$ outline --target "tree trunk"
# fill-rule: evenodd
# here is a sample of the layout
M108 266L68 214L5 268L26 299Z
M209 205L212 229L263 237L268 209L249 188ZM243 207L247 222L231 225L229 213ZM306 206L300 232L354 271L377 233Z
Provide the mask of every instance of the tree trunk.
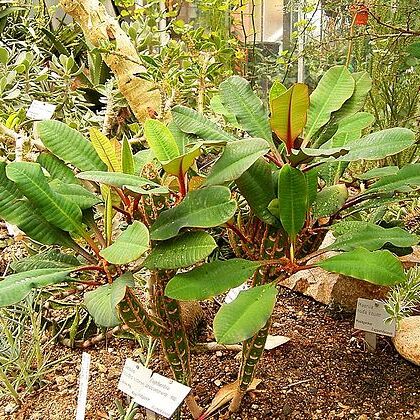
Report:
M108 14L104 6L97 0L61 0L60 2L63 8L81 27L87 42L95 47L110 50L102 53L103 59L113 72L116 78L119 90L126 99L137 119L142 122L154 111L159 113L161 108L161 99L160 94L155 85L151 82L142 79L137 75L146 71L145 67L140 64L136 50L126 33L121 29L116 19Z

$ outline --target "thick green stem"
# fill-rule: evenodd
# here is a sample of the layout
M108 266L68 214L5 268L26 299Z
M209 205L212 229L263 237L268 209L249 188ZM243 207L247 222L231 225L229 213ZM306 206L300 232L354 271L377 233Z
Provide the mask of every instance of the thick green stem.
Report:
M136 332L158 338L168 333L167 328L160 323L158 319L156 319L150 315L129 287L127 287L125 296L118 306L120 316L127 326Z
M271 321L271 317L262 329L261 329L252 337L243 342L243 347L241 365L238 377L238 386L233 399L229 407L229 412L234 412L238 410L243 397L255 376L257 366L262 356L267 338Z

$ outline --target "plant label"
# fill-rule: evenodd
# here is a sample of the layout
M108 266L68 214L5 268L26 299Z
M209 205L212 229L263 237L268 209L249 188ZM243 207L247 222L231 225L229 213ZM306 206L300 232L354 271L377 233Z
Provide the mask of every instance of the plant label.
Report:
M225 297L224 302L228 304L234 301L238 296L241 291L246 290L250 287L246 284L248 283L243 283L243 284L239 286L229 290L229 291Z
M56 108L56 105L36 100L33 100L26 114L27 117L34 120L47 120L51 119L53 115Z
M83 352L81 365L79 385L79 390L77 403L76 416L76 420L84 420L85 416L88 386L91 357L89 353Z
M384 335L392 337L395 336L395 321L389 322L385 322L385 319L388 318L384 303L378 301L361 298L359 298L357 304L356 315L354 324L354 328L364 331L372 333Z
M118 387L122 391L132 397L136 403L150 410L167 418L170 418L178 407L189 393L192 389L180 383L153 372L128 358L125 363Z

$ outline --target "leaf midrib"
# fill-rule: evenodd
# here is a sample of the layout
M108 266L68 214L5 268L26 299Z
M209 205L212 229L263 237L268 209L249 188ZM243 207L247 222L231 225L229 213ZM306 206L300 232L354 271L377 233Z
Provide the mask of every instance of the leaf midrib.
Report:
M38 191L46 198L48 202L52 204L54 208L60 212L70 224L74 228L73 232L78 233L82 235L84 234L82 227L71 218L63 210L52 198L49 194L36 183L24 172L15 167L15 171L16 170L28 180L30 184L34 186L36 189ZM51 193L54 194L53 190Z

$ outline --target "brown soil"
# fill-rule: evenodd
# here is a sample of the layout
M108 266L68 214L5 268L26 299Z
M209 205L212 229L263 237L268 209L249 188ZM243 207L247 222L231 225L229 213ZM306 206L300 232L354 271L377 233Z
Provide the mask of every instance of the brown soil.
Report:
M363 335L352 328L353 316L333 310L295 293L284 291L280 297L273 318L271 334L285 335L291 338L289 342L275 349L266 352L260 366L258 376L263 380L255 393L246 396L240 410L232 419L360 419L420 419L420 369L401 358L387 338L380 338L376 353L365 350ZM46 386L26 397L23 406L16 412L7 416L0 410L0 419L30 420L35 419L61 420L74 419L77 394L77 380L80 363L81 351L68 349L58 346L54 349L56 358L70 354L71 358L45 378ZM127 340L115 339L88 350L92 357L91 378L89 384L87 419L103 419L118 418L115 403L116 399L126 400L124 396L116 389L118 380L125 358L130 357L139 360L136 356L136 343ZM219 388L235 379L239 364L233 352L225 351L216 353L194 354L192 358L193 369L195 373L194 386L201 405L207 406ZM152 363L152 368L163 374L169 374L166 364L157 354ZM212 312L218 308L216 303L209 305L207 309ZM227 411L225 407L212 418L217 418ZM141 411L135 418L145 418ZM8 401L0 401L0 406L4 407ZM189 418L185 414L180 418Z

